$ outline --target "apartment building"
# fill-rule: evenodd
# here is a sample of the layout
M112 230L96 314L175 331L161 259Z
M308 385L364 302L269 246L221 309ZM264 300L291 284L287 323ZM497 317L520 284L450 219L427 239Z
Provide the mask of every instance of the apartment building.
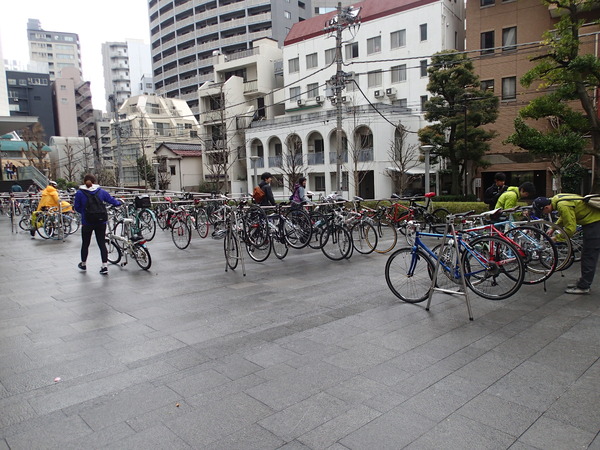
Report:
M304 20L312 16L312 5L311 0L164 0L149 0L149 9L153 78L156 93L171 98L175 97L186 100L195 114L199 113L197 86L206 81L212 81L214 60L215 55L228 55L250 49L254 41L264 37L274 38L281 46L285 38L294 23Z
M61 70L68 67L75 67L81 76L82 69L79 36L74 33L51 31L47 31L42 28L39 19L29 19L27 25L27 30L30 60L48 64L49 75L51 80L55 80Z
M341 102L343 139L341 180L337 180L337 106L328 82L336 72L336 39L324 26L331 20L335 23L336 11L295 24L287 37L283 50L284 89L274 93L274 104L285 107L285 113L270 120L252 122L246 133L247 157L256 156L262 167L282 178L284 172L282 164L291 148L301 148L301 161L311 191L325 193L336 191L341 184L344 195L359 195L365 198L384 198L394 192L396 187L393 143L399 138L396 125L401 125L409 131L405 147L418 147L417 130L425 125L422 107L427 98L427 68L430 55L445 49L463 49L464 35L464 3L451 1L369 0L354 4L361 27L348 27L343 33L343 70L347 76ZM415 174L424 173L417 149L411 171ZM284 183L279 183L279 190L285 195Z
M113 164L118 169L120 159L123 170L123 185L128 186L142 186L144 182L137 169L137 159L144 154L149 162L153 159L155 151L163 142L199 144L200 128L192 112L184 100L163 97L156 95L141 95L128 98L119 110L119 125L113 120L111 142L114 143L113 158ZM117 139L117 128L120 128L120 137ZM179 179L178 172L171 175ZM202 180L198 180L192 184L198 185Z
M109 99L111 95L115 97L117 111L121 106L128 97L146 94L152 94L154 90L151 77L148 79L152 69L150 53L150 46L141 40L129 39L124 42L107 42L102 44L102 56L104 76L104 82L106 101L106 110L114 113L113 104Z
M498 136L491 142L491 148L486 158L491 165L483 169L479 169L471 181L471 190L481 197L484 189L492 184L494 173L501 171L507 173L510 185L518 185L525 181L533 181L541 194L552 195L555 188L552 183L553 170L549 161L534 158L526 151L504 143L505 139L514 132L514 120L520 109L529 104L531 100L540 94L535 84L528 88L521 86L520 81L521 77L538 63L534 57L544 54L545 50L539 46L544 32L553 28L561 12L554 7L548 7L538 0L477 0L467 2L468 27L466 37L466 45L472 56L476 72L479 76L483 87L493 91L500 99L500 113L496 122L487 127L498 132ZM598 35L582 38L581 52L598 54ZM600 30L597 25L582 28L582 32L587 33ZM600 7L590 13L590 19L599 17ZM549 127L550 123L542 122L534 124L541 129ZM578 102L574 102L573 107L578 108Z
M53 136L55 131L52 90L49 75L46 73L39 73L19 71L12 71L6 70L6 83L5 87L7 88L10 113L11 116L36 116L43 127L46 136Z
M74 67L67 67L61 70L52 84L54 103L56 126L56 135L66 137L76 137L80 136L92 138L95 132L95 130L90 82L82 80L79 70Z

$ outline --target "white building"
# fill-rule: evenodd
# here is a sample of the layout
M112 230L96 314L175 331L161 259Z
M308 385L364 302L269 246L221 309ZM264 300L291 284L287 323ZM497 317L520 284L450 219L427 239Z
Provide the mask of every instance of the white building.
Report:
M94 151L90 139L83 137L72 137L52 136L49 140L49 147L53 150L49 153L51 168L51 176L58 178L63 178L68 181L75 182L81 181L83 173L93 172L94 165Z
M268 38L263 38L252 43L253 47L248 50L229 55L215 55L215 62L213 78L216 82L206 82L198 89L201 135L205 147L204 151L205 179L209 182L217 182L215 189L235 193L249 193L247 178L246 151L246 142L245 131L251 122L272 119L275 115L283 113L283 106L273 107L273 91L282 85L282 77L277 75L276 67L281 63L282 53L275 40Z
M343 92L342 105L343 152L342 184L345 195L359 195L365 198L381 198L389 196L393 191L391 146L396 137L396 125L400 124L409 131L408 144L418 145L416 131L425 125L421 107L427 99L427 66L431 55L445 49L463 50L464 44L464 3L445 0L367 0L354 5L359 12L360 26L343 31L343 69L354 82L349 82ZM336 36L325 30L325 24L335 16L334 12L295 24L286 39L283 51L285 89L275 93L274 103L285 105L285 116L252 124L246 134L247 156L258 156L264 168L274 174L282 174L281 163L293 146L301 146L302 161L310 190L320 192L338 191L339 183L337 179L336 108L328 97L332 92L325 90L327 81L336 74L335 54ZM423 173L423 166L412 171ZM248 180L252 171L248 163Z
M149 45L138 39L129 39L124 42L107 42L102 44L102 57L107 111L114 111L108 96L115 95L117 110L128 97L154 93L151 75L152 68Z
M197 144L164 142L155 151L155 157L159 164L158 170L162 170L167 175L162 177L169 180L169 184L168 189L174 191L198 191L200 185L204 179L203 171L202 152L202 144Z
M120 146L117 138L115 121L111 122L113 135L111 140L114 144L114 165L118 170L119 158L123 168L124 186L142 186L144 182L137 169L137 159L144 154L149 162L154 156L154 152L163 142L176 143L185 143L200 144L200 128L186 101L178 99L166 98L156 95L141 95L128 98L119 110ZM193 184L199 184L200 180Z

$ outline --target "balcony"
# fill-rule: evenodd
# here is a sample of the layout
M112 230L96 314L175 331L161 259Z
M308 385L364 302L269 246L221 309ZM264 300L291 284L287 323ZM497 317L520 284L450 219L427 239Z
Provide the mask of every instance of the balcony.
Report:
M229 62L240 59L260 54L260 47L255 47L257 48L253 48L246 50L237 52L230 54L227 55Z
M323 152L319 152L317 153L308 153L307 155L307 159L308 165L313 165L324 164L325 157Z
M173 53L163 58L161 66L163 66L168 64L171 62L176 60L178 56L177 53ZM159 75L160 77L160 74Z
M362 149L357 152L356 156L358 161L360 162L364 162L373 161L373 148L368 148L366 149Z
M330 164L337 164L337 152L329 152L329 156ZM348 154L347 150L342 152L342 163L347 163L348 161Z
M268 159L269 167L281 167L282 165L282 157L281 155L278 155L274 156L269 156Z
M264 168L264 159L265 158L261 157L260 158L254 161L251 161L250 167L252 168L256 167L257 168Z

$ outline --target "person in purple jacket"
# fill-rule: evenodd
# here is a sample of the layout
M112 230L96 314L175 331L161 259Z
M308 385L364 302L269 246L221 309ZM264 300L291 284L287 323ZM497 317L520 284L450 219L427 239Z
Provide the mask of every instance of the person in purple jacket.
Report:
M81 261L78 265L79 270L86 271L86 262L92 233L94 233L100 250L102 263L100 271L100 274L107 275L108 271L107 265L108 261L108 255L106 245L106 221L100 221L96 223L90 223L86 218L85 212L89 194L97 195L99 200L116 206L120 206L121 202L113 197L96 183L96 179L94 175L88 174L84 178L84 184L80 186L75 196L74 209L82 216L82 225L81 232L82 238L81 257Z

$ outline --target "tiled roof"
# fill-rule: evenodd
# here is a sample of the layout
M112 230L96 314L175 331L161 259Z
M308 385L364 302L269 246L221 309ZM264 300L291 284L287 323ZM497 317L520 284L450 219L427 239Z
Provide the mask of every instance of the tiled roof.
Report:
M164 147L171 151L175 154L179 156L185 157L189 157L202 156L202 144L180 143L172 143L166 142L161 144L161 147L165 146Z
M175 154L183 157L187 157L202 156L202 151L198 150L172 150Z
M365 22L428 4L436 2L440 0L365 0L352 5L356 8L361 7L360 16L361 22ZM284 45L288 45L326 34L325 25L329 20L337 14L337 10L329 13L317 16L297 23L293 25L284 42Z

